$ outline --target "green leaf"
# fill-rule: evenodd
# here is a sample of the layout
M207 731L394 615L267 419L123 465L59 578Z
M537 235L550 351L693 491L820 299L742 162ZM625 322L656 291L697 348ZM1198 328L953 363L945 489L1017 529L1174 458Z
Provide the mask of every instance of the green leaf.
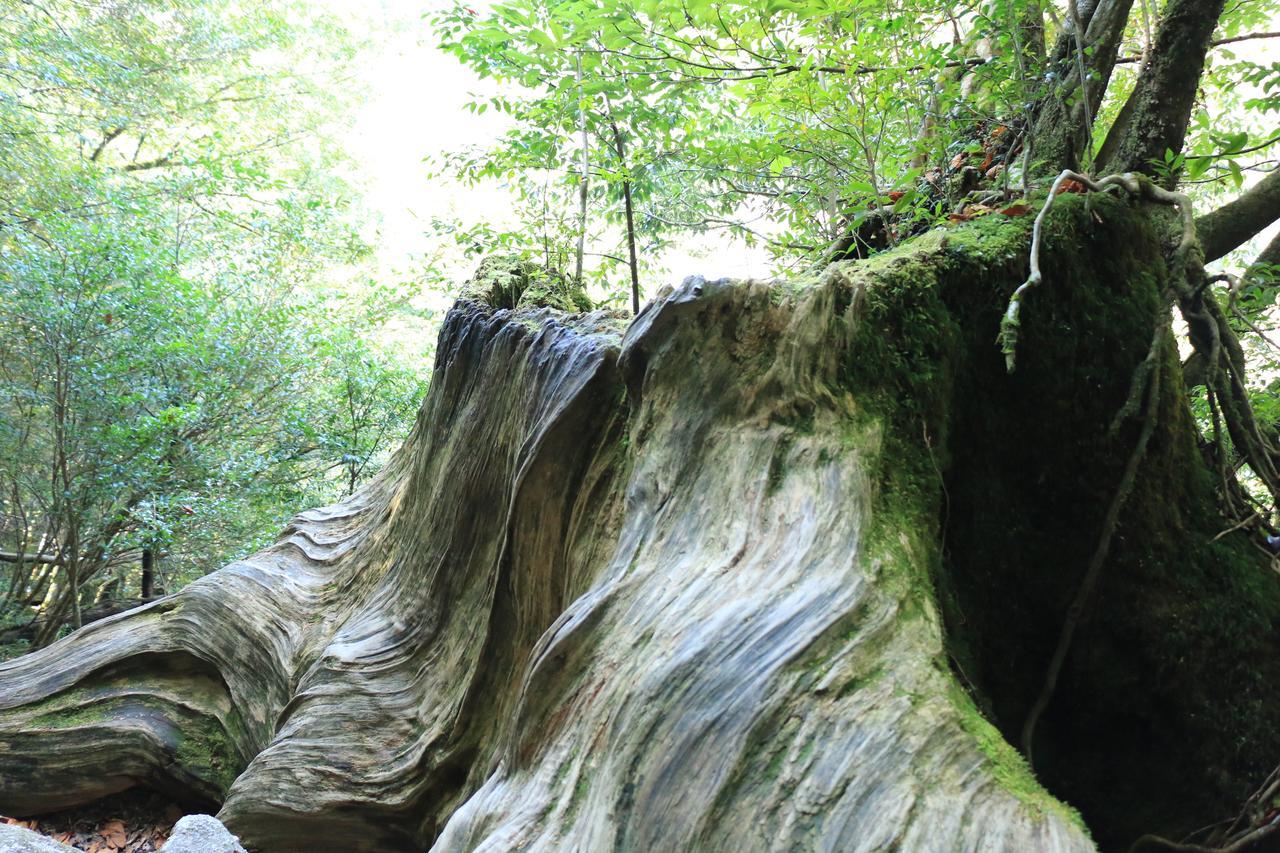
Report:
M1243 170L1238 162L1234 159L1228 161L1228 165L1233 183L1238 190L1243 186L1244 180Z

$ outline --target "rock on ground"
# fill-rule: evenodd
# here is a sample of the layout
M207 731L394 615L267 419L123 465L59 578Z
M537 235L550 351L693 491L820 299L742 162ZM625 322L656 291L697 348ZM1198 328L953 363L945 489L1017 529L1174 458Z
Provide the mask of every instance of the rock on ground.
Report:
M29 829L0 823L0 853L78 853L75 849L46 837Z
M209 815L187 815L178 821L170 838L163 848L164 853L246 853L236 837L217 819Z

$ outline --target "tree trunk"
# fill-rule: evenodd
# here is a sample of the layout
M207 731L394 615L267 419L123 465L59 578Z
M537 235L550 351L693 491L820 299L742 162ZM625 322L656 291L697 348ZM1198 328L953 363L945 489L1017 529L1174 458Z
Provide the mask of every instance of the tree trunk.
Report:
M1083 34L1077 43L1075 21L1069 21L1055 46L1047 95L1042 100L1033 125L1032 140L1035 157L1048 165L1051 171L1066 169L1079 170L1089 158L1093 118L1097 115L1112 74L1133 0L1072 0L1071 5L1077 8L1079 29Z
M154 578L154 551L151 546L147 546L142 549L141 562L141 570L140 593L142 598L149 599L153 596Z
M1000 732L1016 733L1034 696L1135 429L1106 432L1148 343L1164 272L1159 243L1141 213L1112 198L1063 198L1047 240L1046 282L1026 307L1018 374L1006 375L994 340L1005 300L1024 275L1029 221L999 216L917 239L872 261L836 264L817 277L783 285L691 280L663 292L624 330L612 314L562 315L480 281L446 318L435 375L414 431L385 471L345 503L298 516L273 546L145 607L97 623L0 669L0 812L35 814L143 783L221 805L220 817L251 846L266 850L509 849L850 849L1068 851L1093 849L1078 816L1044 789ZM1280 757L1280 652L1268 620L1280 618L1280 593L1242 532L1210 542L1220 523L1175 380L1166 383L1158 429L1103 580L1036 736L1041 781L1076 802L1104 846L1220 818Z
M640 310L638 262L632 193L632 183L627 164L624 140L616 124L611 122L611 126L620 170L624 173L624 178L622 183L631 291L632 315L638 315Z
M1166 152L1181 153L1212 37L1226 0L1171 0L1166 5L1149 60L1144 63L1134 91L1123 107L1099 155L1099 170L1109 172L1139 171L1153 173L1152 161L1163 163ZM1178 176L1170 174L1161 181L1167 188L1175 185Z

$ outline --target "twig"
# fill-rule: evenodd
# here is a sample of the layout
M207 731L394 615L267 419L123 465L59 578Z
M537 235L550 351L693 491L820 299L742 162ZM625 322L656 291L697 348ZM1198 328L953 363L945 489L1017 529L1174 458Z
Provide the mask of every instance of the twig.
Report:
M1261 517L1259 511L1255 511L1237 523L1223 530L1213 537L1211 542L1215 542L1232 533L1238 531Z

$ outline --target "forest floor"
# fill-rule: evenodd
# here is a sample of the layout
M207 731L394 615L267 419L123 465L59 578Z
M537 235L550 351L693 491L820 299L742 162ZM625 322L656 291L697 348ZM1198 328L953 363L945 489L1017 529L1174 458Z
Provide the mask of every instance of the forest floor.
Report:
M169 837L174 825L187 811L160 793L140 788L136 788L73 808L27 819L17 819L0 816L0 822L27 828L88 853L152 853L161 849Z

